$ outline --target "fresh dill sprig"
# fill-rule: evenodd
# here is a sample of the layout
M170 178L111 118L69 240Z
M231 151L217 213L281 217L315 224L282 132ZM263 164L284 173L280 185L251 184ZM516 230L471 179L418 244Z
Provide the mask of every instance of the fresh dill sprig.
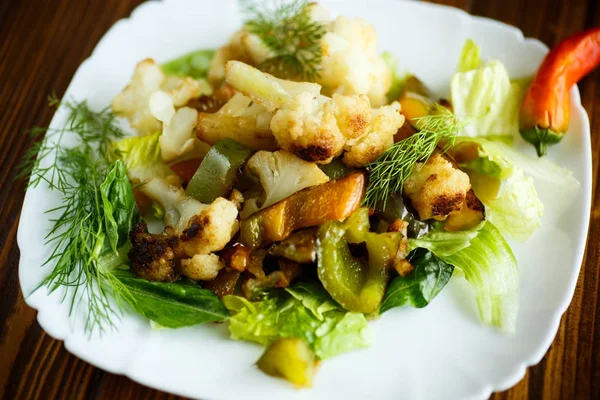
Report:
M319 76L322 56L320 42L326 31L325 25L311 18L309 4L306 0L278 1L248 0L240 0L240 4L247 17L245 24L246 29L259 37L266 46L275 55L258 66L262 70L282 78L307 80L313 81Z
M444 107L436 104L432 115L414 119L415 123L421 129L417 133L393 145L380 155L377 160L366 166L370 174L368 186L364 201L365 206L374 208L379 207L385 208L386 203L392 194L401 193L405 182L408 178L416 164L420 162L426 162L437 147L440 142L444 144L444 150L452 146L457 135L463 126L461 121L450 111Z
M56 97L50 97L50 104L64 109L68 117L62 128L54 129L37 127L30 131L35 136L46 136L36 142L26 154L21 164L20 177L29 177L29 187L35 187L44 181L51 189L60 192L62 204L45 212L58 217L51 218L53 225L46 237L47 243L53 246L54 250L43 265L54 265L50 274L38 287L47 286L51 292L63 287L71 290L65 290L63 300L70 296L70 312L75 313L82 300L86 299L88 308L85 329L90 334L97 328L101 333L107 327L114 327L114 318L119 316L124 302L132 304L134 300L130 292L111 272L112 268L122 263L121 255L112 253L106 254L106 231L100 186L109 172L108 147L111 141L123 137L125 133L117 126L114 115L107 109L97 112L90 109L86 102L59 101ZM75 143L72 148L64 143L75 135ZM116 309L110 301L111 296L116 300Z

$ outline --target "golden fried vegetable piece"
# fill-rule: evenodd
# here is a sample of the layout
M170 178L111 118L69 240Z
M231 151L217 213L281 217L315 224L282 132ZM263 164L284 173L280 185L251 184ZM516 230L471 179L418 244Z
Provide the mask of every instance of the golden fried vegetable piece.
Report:
M317 232L315 228L311 228L292 233L287 239L272 246L269 250L269 254L274 256L281 257L300 263L311 263L316 261L316 234Z
M269 345L257 362L257 365L260 370L269 375L286 379L298 387L311 387L313 379L317 369L317 364L314 354L306 342L298 338L281 338Z
M320 225L329 220L335 220L342 221L359 208L364 196L367 180L365 172L355 172L343 178L305 189L253 215L241 223L241 229L240 242L252 249L257 248L266 243L282 241L288 237L295 230Z
M484 220L485 216L485 209L482 203L476 196L472 189L467 192L466 199L462 207L459 211L450 214L444 225L444 229L451 232L471 229Z
M203 287L210 290L218 296L222 297L233 294L238 281L241 275L239 271L231 269L223 268L214 280L206 282Z
M430 219L445 220L450 213L460 210L471 187L468 175L462 171L449 159L436 151L426 163L417 163L411 174L404 184L403 194L407 196L423 221Z

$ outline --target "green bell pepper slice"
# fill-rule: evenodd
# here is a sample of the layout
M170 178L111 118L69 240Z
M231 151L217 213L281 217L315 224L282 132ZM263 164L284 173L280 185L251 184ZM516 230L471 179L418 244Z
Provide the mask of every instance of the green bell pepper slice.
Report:
M252 154L253 150L230 139L224 139L219 141L211 148L202 161L198 169L190 181L186 189L186 194L191 197L203 203L208 204L212 203L217 197L226 197L232 190L237 180L241 169Z
M383 298L390 275L392 263L398 251L402 236L399 232L377 234L369 231L369 213L367 208L360 208L344 222L330 221L326 223L319 229L318 236L317 256L318 260L318 275L325 288L333 298L346 310L368 314L377 311ZM358 244L365 243L368 256L367 260L355 257L351 252L348 244Z

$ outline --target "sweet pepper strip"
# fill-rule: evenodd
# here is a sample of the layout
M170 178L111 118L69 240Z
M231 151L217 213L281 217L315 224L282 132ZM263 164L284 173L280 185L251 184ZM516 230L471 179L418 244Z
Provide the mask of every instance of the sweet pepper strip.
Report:
M347 310L369 314L378 310L384 295L390 275L392 262L399 248L402 236L400 232L378 233L369 232L369 209L362 208L357 211L344 222L330 221L324 224L319 230L317 252L318 266L317 270L319 278L331 297ZM356 258L350 251L348 244L358 244L364 242L369 259Z
M216 143L209 151L190 181L186 189L186 194L203 203L208 204L212 203L217 197L226 197L232 189L236 182L240 169L252 154L253 150L234 141L229 139L223 139Z
M600 64L600 28L593 28L569 37L561 42L547 54L525 96L520 113L520 131L523 138L535 146L538 156L542 156L546 154L548 146L559 142L564 136L569 126L570 110L570 88L591 71Z
M324 184L308 188L298 192L279 202L241 221L240 242L253 250L267 243L283 241L294 231L298 229L321 225L330 220L343 220L359 208L364 196L367 180L365 172L355 172L337 180L330 181Z

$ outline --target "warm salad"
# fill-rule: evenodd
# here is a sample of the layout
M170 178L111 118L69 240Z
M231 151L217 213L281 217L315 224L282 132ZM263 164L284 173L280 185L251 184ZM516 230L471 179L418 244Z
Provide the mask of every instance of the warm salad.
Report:
M537 195L534 178L570 189L577 185L570 173L545 159L523 155L510 146L519 136L521 105L531 80L511 78L500 60L481 60L477 44L469 39L457 57L458 67L448 86L449 99L435 99L415 72L400 74L394 56L378 51L376 29L365 20L340 16L332 21L319 5L297 1L273 7L243 1L247 22L218 50L201 50L163 64L151 59L139 61L127 86L115 96L110 107L97 113L84 102L64 101L58 104L68 118L64 128L46 131L48 137L33 148L24 166L32 185L45 184L64 195L62 206L51 211L56 224L48 237L54 251L48 262L54 269L43 283L53 290L67 286L73 309L84 308L89 332L110 328L122 310L131 310L151 321L154 328L179 328L207 322L227 322L233 339L256 342L268 347L257 364L265 373L286 378L299 386L310 386L318 361L372 344L368 322L397 307L427 307L451 279L466 279L473 288L482 322L507 333L515 332L519 299L518 267L507 240L526 241L540 225L544 207ZM75 146L67 146L67 137L75 140Z

